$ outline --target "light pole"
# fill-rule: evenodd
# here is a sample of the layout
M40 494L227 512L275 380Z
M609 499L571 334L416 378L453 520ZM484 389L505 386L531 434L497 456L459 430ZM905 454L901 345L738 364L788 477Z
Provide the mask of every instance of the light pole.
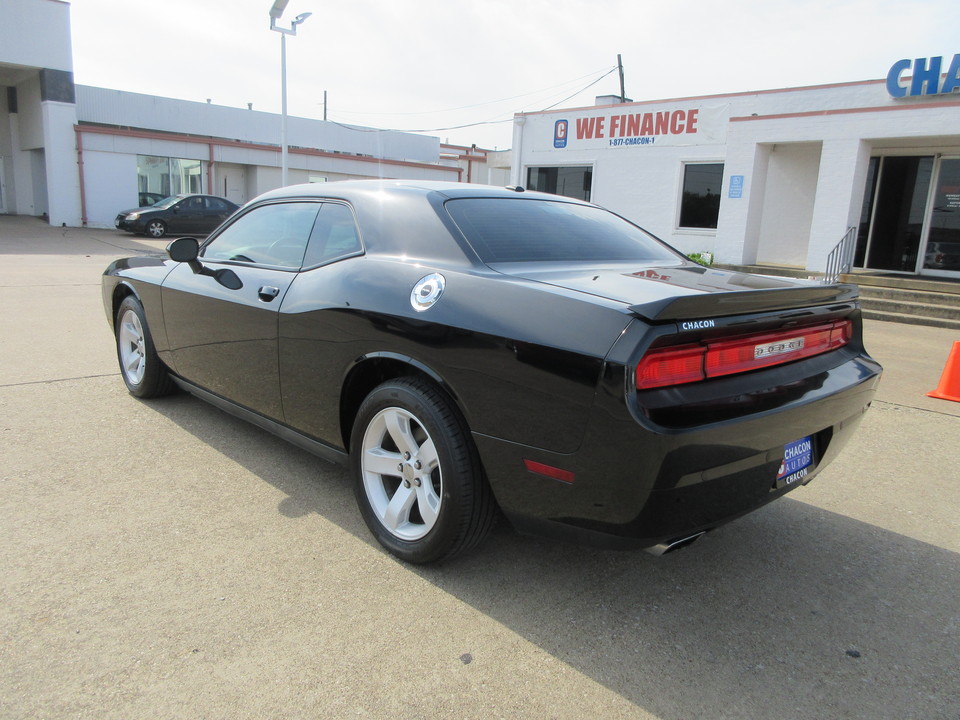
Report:
M287 129L287 101L286 78L286 52L285 41L287 35L296 35L297 26L303 23L312 13L308 12L298 15L292 22L290 28L278 27L277 23L284 11L289 0L275 0L270 10L270 29L281 33L281 186L287 186L288 166Z

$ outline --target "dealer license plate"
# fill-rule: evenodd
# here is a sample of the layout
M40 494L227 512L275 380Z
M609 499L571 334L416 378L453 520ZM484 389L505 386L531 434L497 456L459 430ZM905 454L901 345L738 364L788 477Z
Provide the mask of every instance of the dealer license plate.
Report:
M812 438L808 436L784 445L784 458L777 476L777 485L789 485L799 481L807 475L813 460Z

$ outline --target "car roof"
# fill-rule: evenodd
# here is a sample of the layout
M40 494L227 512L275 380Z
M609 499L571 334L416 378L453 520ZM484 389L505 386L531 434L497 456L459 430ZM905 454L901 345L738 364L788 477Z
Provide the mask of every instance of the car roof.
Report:
M576 199L545 193L509 187L500 187L480 184L438 181L392 180L352 180L327 183L314 183L289 186L270 191L258 197L255 201L289 198L335 198L349 201L363 197L387 194L424 196L434 194L450 199L467 197L474 198L517 198L540 199L587 204Z
M437 267L466 266L481 267L483 263L450 218L441 209L446 200L465 198L500 198L513 200L566 202L587 205L579 200L551 194L469 183L405 180L351 180L288 186L269 191L246 204L246 210L265 203L302 200L340 200L351 204L355 209L367 254L420 259Z

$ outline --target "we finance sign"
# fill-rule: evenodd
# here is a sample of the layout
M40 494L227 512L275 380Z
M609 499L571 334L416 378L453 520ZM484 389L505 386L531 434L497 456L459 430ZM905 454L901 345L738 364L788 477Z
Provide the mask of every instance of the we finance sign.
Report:
M709 125L718 125L713 117L718 112L695 107L682 107L677 108L639 112L607 112L581 117L559 119L553 122L552 145L554 149L576 148L624 148L663 145L689 145L717 139L716 132L703 133L704 121Z

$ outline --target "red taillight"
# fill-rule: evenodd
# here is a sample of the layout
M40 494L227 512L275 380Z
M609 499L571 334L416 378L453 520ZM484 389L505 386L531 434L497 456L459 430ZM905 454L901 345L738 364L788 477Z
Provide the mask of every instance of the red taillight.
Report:
M640 390L686 383L773 366L816 355L838 348L848 343L852 336L852 323L848 319L828 324L748 335L726 340L652 350L641 359L636 371L636 387Z
M638 389L644 389L697 381L705 378L703 360L706 349L703 345L688 345L679 347L652 351L646 354L638 365L636 372L636 385Z

